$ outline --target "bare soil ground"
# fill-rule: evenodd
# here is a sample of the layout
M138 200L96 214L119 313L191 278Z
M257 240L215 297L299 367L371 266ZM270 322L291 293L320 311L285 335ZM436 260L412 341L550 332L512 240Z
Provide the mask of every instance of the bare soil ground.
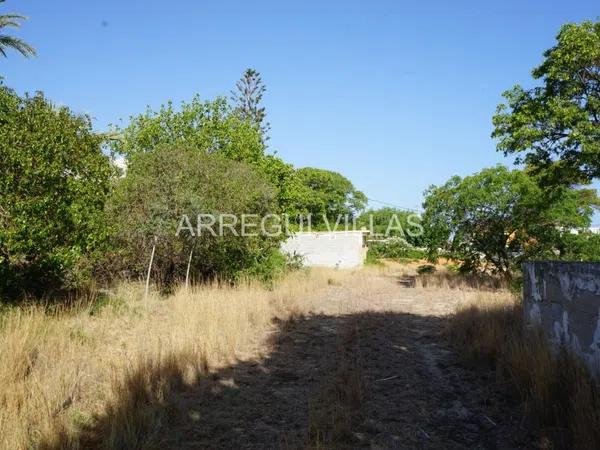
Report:
M401 287L394 275L372 274L359 286L332 285L318 300L315 313L292 321L278 324L278 331L264 338L270 349L264 358L239 363L203 378L196 387L174 393L165 407L170 411L158 447L178 449L360 448L385 449L421 448L482 449L530 447L531 439L524 428L518 406L513 399L504 398L489 370L465 366L460 357L448 344L444 336L446 317L466 295L478 295L459 290L411 288Z

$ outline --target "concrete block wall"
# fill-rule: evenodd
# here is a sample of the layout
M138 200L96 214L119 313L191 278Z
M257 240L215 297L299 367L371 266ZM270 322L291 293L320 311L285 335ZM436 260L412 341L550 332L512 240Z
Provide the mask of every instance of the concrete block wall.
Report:
M545 261L541 262L528 262L523 264L524 315L526 320L530 325L540 326L547 338L553 346L564 346L580 356L595 374L600 374L600 263Z
M365 233L362 231L340 231L336 232L313 232L297 233L286 240L281 247L284 252L291 254L297 254L302 255L305 264L309 266L318 266L340 268L353 268L362 266L365 259L367 250L364 239Z

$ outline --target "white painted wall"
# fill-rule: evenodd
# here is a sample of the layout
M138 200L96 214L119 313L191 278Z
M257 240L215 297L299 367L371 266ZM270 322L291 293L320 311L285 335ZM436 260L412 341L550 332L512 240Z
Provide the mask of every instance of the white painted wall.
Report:
M361 231L339 231L335 232L310 232L297 233L286 240L282 245L282 251L291 254L295 253L303 256L305 265L310 266L317 266L347 268L359 267L363 265L367 249L364 245L364 238L365 232Z

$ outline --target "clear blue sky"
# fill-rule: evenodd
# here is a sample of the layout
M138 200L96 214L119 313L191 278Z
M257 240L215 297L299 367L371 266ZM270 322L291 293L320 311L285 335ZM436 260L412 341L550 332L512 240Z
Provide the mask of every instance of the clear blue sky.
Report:
M287 161L299 166L316 166L341 172L370 198L406 207L418 207L428 185L442 183L454 174L465 175L505 160L490 137L491 118L502 92L516 83L530 85L530 70L541 61L543 51L552 45L560 24L598 18L600 11L597 1L580 1L412 2L388 1L245 2L181 0L161 1L150 0L56 1L10 0L0 5L0 12L16 11L31 17L17 34L38 48L39 57L28 61L12 53L0 65L6 83L20 92L42 90L54 101L91 115L98 130L165 101L190 99L197 92L204 98L227 94L246 67L259 69L268 88L265 104L272 128L270 147Z

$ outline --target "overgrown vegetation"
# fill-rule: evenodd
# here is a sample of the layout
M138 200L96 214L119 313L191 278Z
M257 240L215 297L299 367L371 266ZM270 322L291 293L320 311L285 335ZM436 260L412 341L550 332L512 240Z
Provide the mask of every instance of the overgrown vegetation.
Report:
M367 256L368 260L372 262L381 259L392 259L397 261L416 260L423 259L426 255L424 251L409 244L405 239L398 237L393 237L382 240L370 242Z
M588 260L600 260L595 238L586 233L573 236L571 231L589 227L592 208L598 205L595 190L585 189L600 173L600 23L586 21L580 24L565 24L556 37L556 45L544 53L544 61L531 72L538 84L527 90L518 85L504 93L506 104L500 104L493 119L494 129L492 136L498 139L497 149L507 154L515 154L517 163L523 164L524 170L512 171L499 167L487 169L466 178L454 177L442 187L433 186L425 193L425 226L430 254L434 259L440 250L461 263L461 270L468 271L488 270L509 276L517 270L521 261L533 258Z
M554 259L568 255L574 257L574 249L566 250L566 242L572 241L571 232L575 229L585 229L590 225L593 209L598 203L595 190L587 189L557 188L551 191L544 190L525 170L510 170L503 166L496 166L464 178L454 177L443 186L432 186L426 193L423 221L430 258L436 258L440 253L460 262L461 270L465 272L489 272L509 278L520 269L521 262L527 259L545 258Z
M276 319L282 322L310 311L312 299L319 290L327 288L331 279L338 283L350 275L337 270L306 271L292 273L268 290L256 283L241 282L236 286L214 283L187 289L182 286L167 298L154 293L144 300L142 284L121 284L99 308L98 299L69 309L47 310L42 306L14 307L0 317L0 420L0 448L147 448L155 443L168 414L163 403L173 390L194 385L200 376L244 358L256 358L270 349L260 344L265 334L276 331Z
M565 351L552 351L543 336L535 330L530 330L525 327L520 301L511 294L491 296L481 296L477 301L463 305L449 321L448 330L449 338L463 355L476 364L488 363L489 370L496 370L498 381L512 394L520 397L528 420L539 431L539 445L552 448L569 448L594 449L600 447L600 391L597 384L578 357Z
M170 103L131 117L129 123L106 134L95 133L90 118L53 103L42 94L22 95L0 85L0 300L21 300L20 306L4 306L0 313L0 443L4 448L146 448L154 445L168 411L161 407L170 393L183 386L191 386L212 369L229 364L243 352L256 357L259 339L274 328L274 319L286 320L310 310L309 296L317 289L337 285L342 272L298 272L276 284L272 280L302 263L279 253L280 236L199 233L199 215L287 214L297 229L300 216L311 216L314 229L335 226L344 215L385 238L371 243L367 261L450 258L452 271L438 271L434 265L419 265L417 287L492 289L507 288L524 260L540 258L600 261L600 236L588 231L598 200L595 190L585 187L600 176L600 23L566 24L532 76L541 83L529 90L514 86L492 120L500 152L518 155L519 170L498 166L430 188L426 193L422 222L395 208L365 211L368 198L340 173L316 168L295 168L267 149L269 125L261 101L266 89L258 72L248 68L230 99L202 100L197 96L177 107ZM529 419L544 439L564 448L600 448L600 396L598 384L574 356L550 350L540 333L525 329L520 305L509 293L494 293L460 309L449 321L448 336L461 353L496 370L501 383L520 396ZM360 360L348 345L340 360L338 377L317 402L308 436L315 445L339 441L352 430L350 410L361 404ZM17 38L1 35L0 54L11 48L28 57L36 50ZM22 300L74 298L79 291L79 306L33 305ZM156 286L148 299L138 281L149 271ZM0 29L19 26L22 15L0 15ZM126 170L116 169L116 158L124 159ZM192 286L177 284L190 274ZM100 297L95 283L101 283L104 294ZM355 341L354 328L345 338Z
M106 219L103 213L105 203L109 195L109 187L113 169L107 157L101 152L101 138L93 132L89 117L74 114L66 107L56 107L41 94L22 97L6 87L0 85L0 200L0 298L16 298L26 293L40 296L80 286L90 275L89 271L106 236Z
M218 154L200 153L197 148L171 145L154 148L151 152L136 154L130 158L127 176L118 181L108 206L108 214L112 228L110 251L107 256L109 263L103 265L111 270L110 279L125 273L129 279L141 278L148 266L148 256L155 244L158 257L153 268L153 278L168 286L175 281L184 279L189 261L194 280L204 281L217 277L233 281L240 273L256 270L277 250L282 236L269 236L258 233L254 236L242 236L239 222L219 235L217 223L214 234L208 229L198 228L198 221L205 223L210 215L227 214L238 217L250 210L256 215L254 222L248 220L248 224L258 227L257 219L277 209L275 189L265 177L248 165L225 158Z
M240 237L240 215L245 214L260 219L272 214L290 216L290 229L297 228L297 216L312 214L316 229L327 219L333 228L341 215L357 216L364 207L366 197L340 174L315 168L296 169L265 149L268 127L263 121L265 112L260 103L264 89L259 73L252 71L246 73L238 88L242 89L232 105L223 97L204 102L197 96L177 108L171 103L132 117L128 125L106 134L94 134L89 117L75 114L66 107L56 107L41 94L20 96L8 88L0 86L0 171L0 297L18 299L28 296L42 297L89 287L97 283L108 285L123 279L136 280L145 276L151 253L157 252L151 268L152 281L166 288L189 274L192 281L204 281L216 278L233 281L250 276L268 282L298 264L279 253L279 243L285 234ZM192 234L198 227L198 216L234 214L238 220L231 233L214 236L208 232ZM114 163L118 157L124 159L126 170L120 171Z

